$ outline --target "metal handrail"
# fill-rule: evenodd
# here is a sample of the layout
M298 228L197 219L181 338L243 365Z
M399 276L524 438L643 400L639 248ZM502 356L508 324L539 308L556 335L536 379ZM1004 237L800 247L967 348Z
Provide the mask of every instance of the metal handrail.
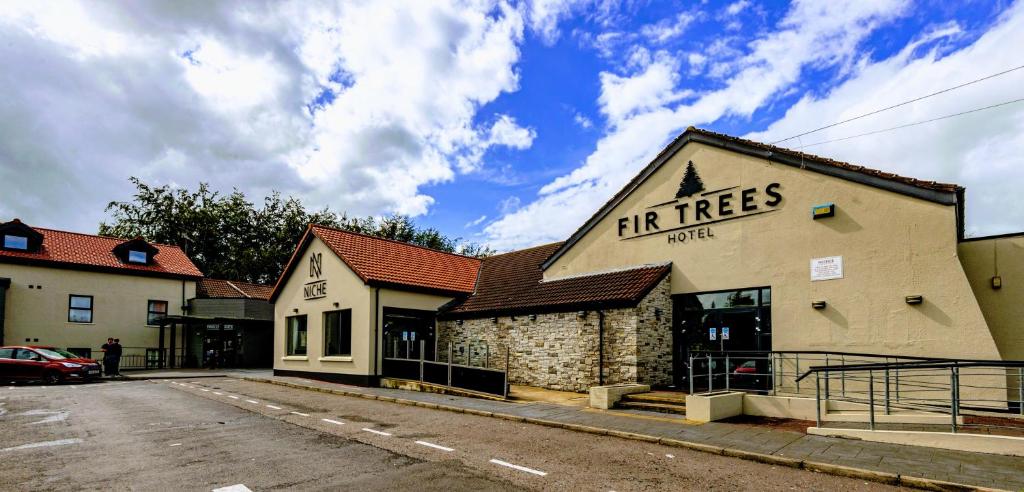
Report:
M961 368L980 367L991 367L1024 368L1024 361L1012 361L1002 360L996 361L974 360L950 360L942 362L938 361L903 362L889 363L890 362L831 366L812 366L804 373L795 380L800 381L812 373L821 372L858 372L891 369L939 369L955 367Z

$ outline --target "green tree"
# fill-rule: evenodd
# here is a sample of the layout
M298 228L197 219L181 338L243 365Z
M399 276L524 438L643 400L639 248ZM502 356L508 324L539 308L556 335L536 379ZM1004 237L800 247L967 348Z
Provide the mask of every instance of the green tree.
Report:
M260 283L272 283L278 278L302 235L310 223L406 242L440 250L480 257L494 254L493 249L473 243L465 243L459 238L451 238L432 228L419 229L408 216L394 215L378 219L351 217L326 209L308 211L298 199L273 192L258 207L237 189L226 195L219 194L203 183L194 191L166 186L153 187L132 176L136 191L131 201L112 202L106 207L113 221L100 223L99 234L125 238L143 237L149 241L180 246L202 272L209 277Z

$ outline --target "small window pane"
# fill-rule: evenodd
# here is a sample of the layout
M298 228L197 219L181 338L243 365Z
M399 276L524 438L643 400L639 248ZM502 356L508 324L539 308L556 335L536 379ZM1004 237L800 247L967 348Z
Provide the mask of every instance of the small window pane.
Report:
M325 343L325 356L351 356L351 309L324 313Z
M92 298L88 296L76 296L72 295L70 301L70 305L72 308L76 308L91 309L92 305Z
M307 355L307 328L306 315L296 316L287 318L287 355Z
M141 251L129 250L128 255L128 261L132 263L140 263L144 264L147 263L147 254Z
M4 248L13 249L24 250L28 250L28 241L27 237L11 235L4 235Z
M159 319L165 317L167 313L168 304L167 301L150 300L148 302L147 325L156 325L159 323Z
M14 349L8 348L0 348L0 359L13 359L13 355Z
M71 295L69 298L69 304L68 321L75 323L93 323L93 300L91 296Z

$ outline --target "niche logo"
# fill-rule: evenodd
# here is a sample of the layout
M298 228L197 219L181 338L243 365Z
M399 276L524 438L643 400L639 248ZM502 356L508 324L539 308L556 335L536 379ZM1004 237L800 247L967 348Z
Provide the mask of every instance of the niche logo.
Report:
M322 298L327 295L326 280L321 278L322 274L322 253L314 253L310 255L309 266L309 278L316 279L304 285L304 299L309 300Z

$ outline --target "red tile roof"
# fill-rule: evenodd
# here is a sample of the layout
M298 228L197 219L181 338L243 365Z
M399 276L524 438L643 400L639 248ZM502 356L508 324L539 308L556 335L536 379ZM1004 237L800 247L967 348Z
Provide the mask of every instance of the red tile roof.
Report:
M42 247L35 252L0 250L0 263L24 263L58 267L91 269L116 273L179 277L201 277L202 273L197 268L179 247L151 243L157 251L149 265L132 264L123 262L113 253L114 247L126 241L125 239L92 235L34 227L34 230L43 235Z
M442 315L449 318L493 316L510 313L562 312L589 308L633 306L669 273L670 265L644 265L633 268L549 281L543 281L542 262L564 244L560 242L484 258L476 291L469 298L448 307Z
M273 286L263 285L237 281L231 281L219 279L204 278L199 281L197 285L197 297L202 298L239 298L265 300L269 300L270 296L273 291Z
M271 299L275 299L284 281L294 268L296 260L314 235L322 241L357 275L367 284L385 287L408 288L448 294L467 294L473 291L480 263L480 259L435 250L398 241L375 237L317 225L311 225L278 282Z

